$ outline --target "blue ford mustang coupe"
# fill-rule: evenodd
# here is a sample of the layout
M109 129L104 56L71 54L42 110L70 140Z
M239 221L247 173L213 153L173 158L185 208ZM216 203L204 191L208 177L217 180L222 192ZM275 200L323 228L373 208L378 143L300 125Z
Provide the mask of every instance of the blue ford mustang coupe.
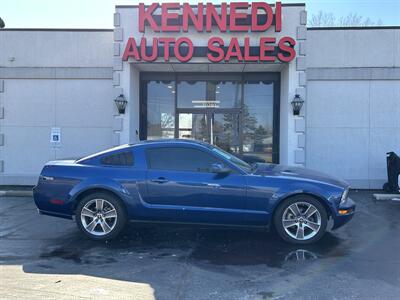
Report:
M114 238L120 233L127 221L187 223L264 227L274 227L279 235L288 242L303 244L317 241L325 234L329 218L333 221L333 230L351 220L356 206L348 196L349 186L345 182L321 173L297 167L258 163L250 165L217 147L201 142L185 140L158 140L120 146L77 160L52 161L46 164L41 173L38 183L34 188L34 200L41 214L67 218L75 218L78 226L83 233L93 239L101 240Z

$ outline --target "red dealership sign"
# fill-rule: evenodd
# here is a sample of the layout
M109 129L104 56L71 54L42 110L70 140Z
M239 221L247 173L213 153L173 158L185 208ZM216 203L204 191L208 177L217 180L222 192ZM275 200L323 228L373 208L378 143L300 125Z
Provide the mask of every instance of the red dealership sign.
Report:
M264 32L274 26L275 32L280 32L282 28L282 10L280 1L275 4L275 12L269 4L262 2L236 2L229 5L223 3L219 6L210 3L204 4L200 3L194 7L185 2L182 6L178 3L154 3L148 6L139 3L139 31L145 33L147 29L161 34L165 33L188 32L189 28L193 28L198 32L212 32L216 30L222 33L227 32ZM130 57L137 61L144 61L149 62L154 61L159 57L163 57L164 61L169 61L172 56L182 62L187 62L194 56L205 56L212 62L228 61L235 59L240 62L273 62L277 60L284 62L289 62L295 58L296 54L294 48L296 42L293 38L285 36L279 39L267 36L259 38L256 46L250 46L250 37L245 37L241 40L233 36L228 43L218 36L212 36L204 47L195 47L190 37L181 37L177 38L165 36L153 37L150 47L145 36L138 40L132 37L128 39L123 56L123 61L127 61ZM162 14L156 14L157 9ZM248 12L250 6L250 15Z

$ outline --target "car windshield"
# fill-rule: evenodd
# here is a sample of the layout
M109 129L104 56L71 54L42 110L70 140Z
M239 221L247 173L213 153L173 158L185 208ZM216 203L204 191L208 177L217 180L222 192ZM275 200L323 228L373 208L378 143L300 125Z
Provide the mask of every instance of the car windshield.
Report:
M236 166L243 170L247 172L251 172L252 168L249 164L240 159L233 155L215 146L211 146L212 151L218 154L228 160Z

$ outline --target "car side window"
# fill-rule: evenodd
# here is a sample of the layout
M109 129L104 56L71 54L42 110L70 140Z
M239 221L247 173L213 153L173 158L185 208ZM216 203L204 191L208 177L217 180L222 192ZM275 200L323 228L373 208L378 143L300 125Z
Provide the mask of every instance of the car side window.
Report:
M176 147L162 147L160 148L153 148L146 151L148 165L149 169L170 170L182 171L203 172L211 172L211 168L214 163L223 163L221 160L206 152L196 149L192 148Z
M122 152L105 156L101 158L101 163L102 165L113 166L133 166L134 164L134 157L132 151L127 151L129 152Z

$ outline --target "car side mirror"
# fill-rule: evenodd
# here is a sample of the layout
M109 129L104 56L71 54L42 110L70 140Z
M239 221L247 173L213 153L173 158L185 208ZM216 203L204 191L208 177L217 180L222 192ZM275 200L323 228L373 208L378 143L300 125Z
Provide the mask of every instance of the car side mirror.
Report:
M214 163L213 165L212 163L211 171L212 173L221 174L227 174L231 172L231 170L230 169L223 166L222 164L218 163Z

